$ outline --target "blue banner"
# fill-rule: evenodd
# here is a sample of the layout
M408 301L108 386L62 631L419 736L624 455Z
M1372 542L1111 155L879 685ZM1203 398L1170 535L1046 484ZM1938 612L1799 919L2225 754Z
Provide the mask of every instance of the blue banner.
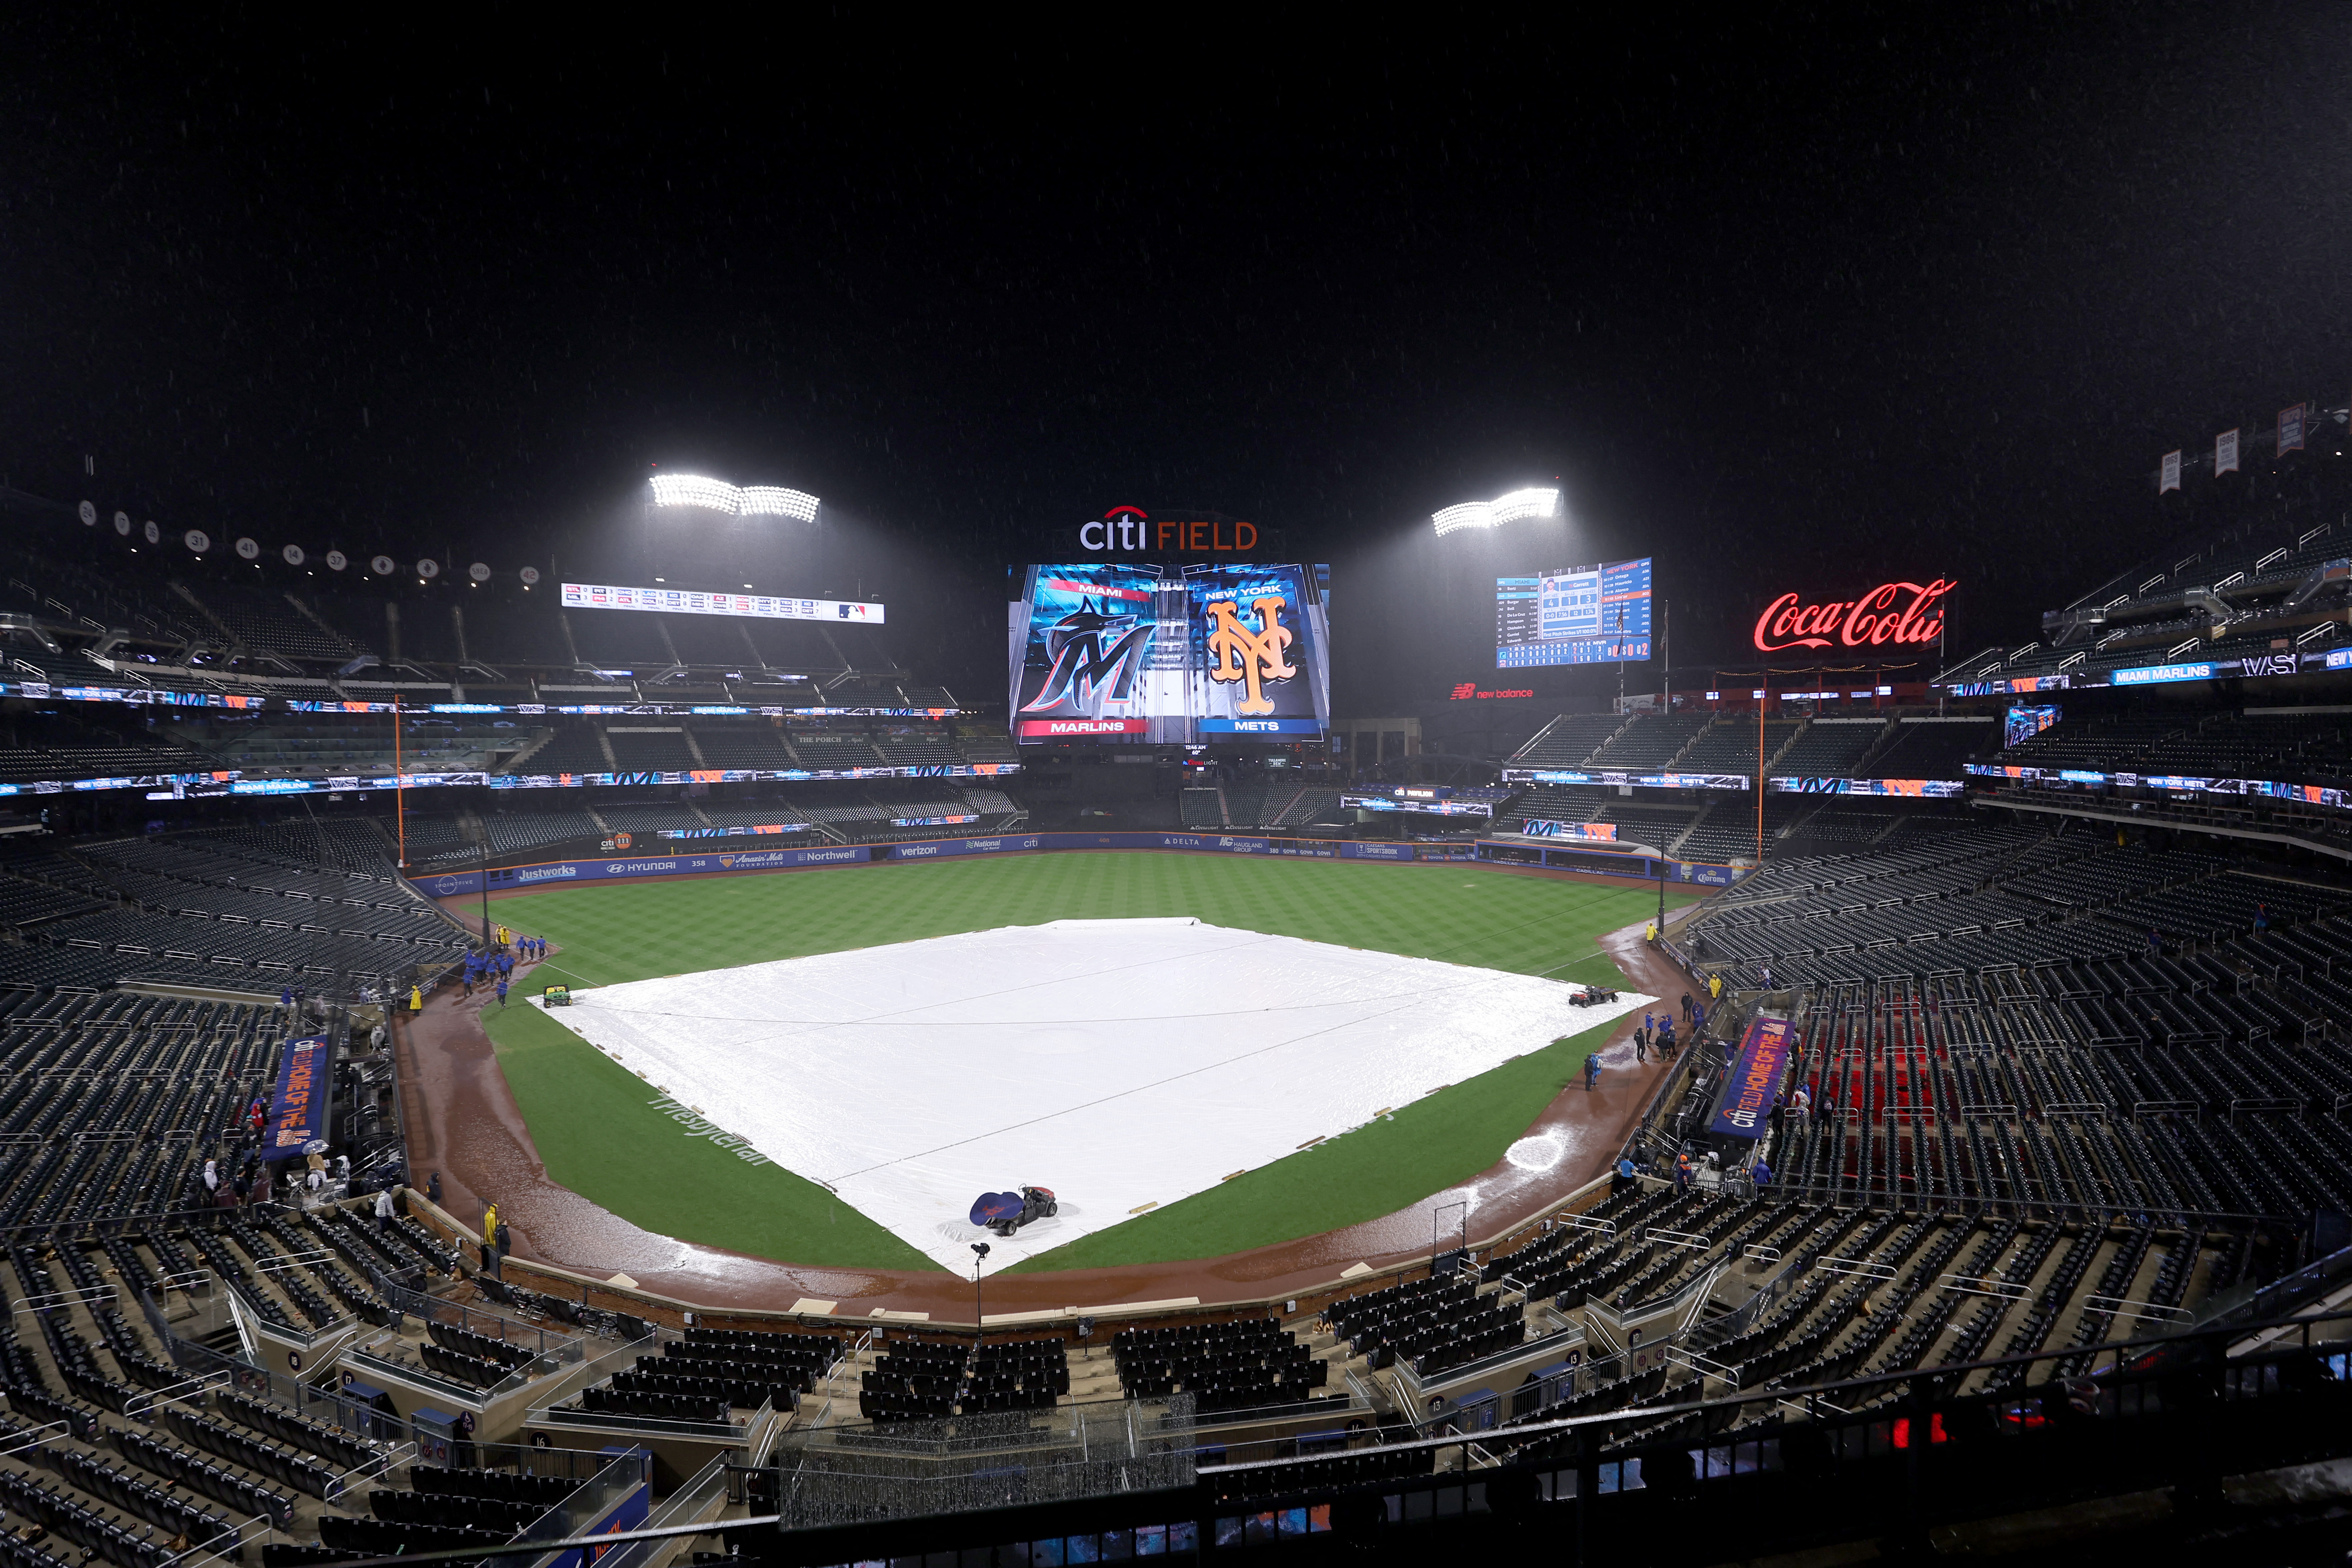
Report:
M640 1481L594 1521L573 1527L566 1532L578 1536L619 1534L646 1528L649 1513L649 1489ZM589 1568L607 1552L614 1550L609 1545L572 1549L552 1558L548 1568Z
M680 854L653 858L581 858L526 866L494 868L489 872L489 890L504 891L555 883L656 878L740 871L793 869L806 867L863 863L874 858L870 846L826 846L815 847ZM413 875L412 883L428 897L448 897L482 891L483 877L478 869Z
M288 1039L280 1065L259 1157L274 1161L299 1158L312 1142L323 1142L326 1111L330 1098L328 1038L322 1035Z
M1610 852L1596 841L1591 848L1577 848L1577 841L1563 841L1559 847L1535 842L1505 843L1495 840L1479 840L1472 852L1438 854L1439 846L1421 846L1421 858L1473 858L1493 864L1535 866L1580 873L1656 881L1663 875L1668 881L1724 889L1735 885L1750 872L1745 868L1656 858L1650 856Z
M562 883L640 879L761 870L783 870L871 862L923 860L1001 853L1066 850L1158 850L1329 859L1341 858L1392 862L1469 861L1483 858L1471 845L1296 838L1255 835L1131 831L1108 833L1029 833L862 846L831 846L719 853L667 853L650 857L577 858L490 870L490 891L519 890ZM478 894L484 885L480 870L467 869L412 875L411 883L428 897L442 898ZM1738 878L1728 868L1670 864L1669 879L1726 887ZM1643 862L1646 876L1655 879L1654 862Z
M1762 1137L1768 1127L1771 1105L1798 1042L1790 1019L1759 1015L1750 1023L1729 1070L1720 1103L1708 1129L1711 1133L1755 1140Z

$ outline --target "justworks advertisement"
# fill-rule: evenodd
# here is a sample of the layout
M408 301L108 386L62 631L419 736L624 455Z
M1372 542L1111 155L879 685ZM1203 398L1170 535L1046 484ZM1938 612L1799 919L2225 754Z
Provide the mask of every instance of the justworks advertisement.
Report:
M1328 566L1297 564L1160 565L1092 563L1026 567L1021 597L1009 605L1011 702L1015 737L1024 744L1083 740L1169 745L1251 736L1280 741L1321 739L1329 723Z

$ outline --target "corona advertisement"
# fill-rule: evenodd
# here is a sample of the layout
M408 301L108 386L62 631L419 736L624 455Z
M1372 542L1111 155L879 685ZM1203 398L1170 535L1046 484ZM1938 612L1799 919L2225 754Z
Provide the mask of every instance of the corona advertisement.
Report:
M1010 682L1013 734L1024 744L1084 742L1177 744L1255 737L1276 742L1323 740L1329 725L1328 566L1296 564L1154 564L1090 563L1024 568L1020 597L1009 605Z

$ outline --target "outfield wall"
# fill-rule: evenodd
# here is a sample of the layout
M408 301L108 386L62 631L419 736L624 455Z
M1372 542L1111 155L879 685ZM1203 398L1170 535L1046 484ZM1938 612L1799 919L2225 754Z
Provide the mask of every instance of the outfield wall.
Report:
M1150 850L1385 862L1468 862L1538 866L1641 881L1666 880L1709 888L1731 885L1742 873L1734 868L1632 856L1616 857L1549 849L1522 852L1521 847L1315 839L1257 835L1158 832L1064 832L1015 834L883 844L731 851L709 850L612 857L578 857L488 870L488 890L503 891L571 883L650 880L681 877L1059 850ZM473 868L411 876L412 885L430 898L478 894L484 887L485 871Z

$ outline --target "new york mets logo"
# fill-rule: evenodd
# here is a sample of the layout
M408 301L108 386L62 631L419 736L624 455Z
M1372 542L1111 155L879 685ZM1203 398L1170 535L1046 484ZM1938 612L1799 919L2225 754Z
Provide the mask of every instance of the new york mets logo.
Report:
M1286 600L1278 595L1257 597L1253 603L1261 628L1253 633L1241 623L1236 604L1230 600L1212 600L1205 607L1214 625L1206 641L1213 661L1208 673L1211 680L1222 683L1246 682L1246 694L1235 706L1240 714L1266 714L1274 711L1275 702L1263 695L1262 681L1293 679L1297 670L1284 659L1284 651L1294 641L1294 633L1279 622Z

